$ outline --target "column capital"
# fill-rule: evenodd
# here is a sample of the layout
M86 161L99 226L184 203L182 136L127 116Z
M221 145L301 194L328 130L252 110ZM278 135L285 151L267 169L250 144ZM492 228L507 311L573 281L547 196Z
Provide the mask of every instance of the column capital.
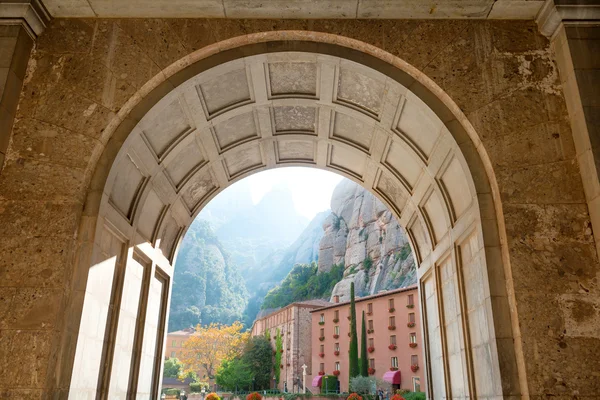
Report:
M600 5L597 0L547 0L536 16L536 22L541 33L548 38L553 39L556 33L562 25L600 25Z
M49 13L40 0L9 0L4 2L0 2L0 25L21 25L34 40L43 32L51 18Z

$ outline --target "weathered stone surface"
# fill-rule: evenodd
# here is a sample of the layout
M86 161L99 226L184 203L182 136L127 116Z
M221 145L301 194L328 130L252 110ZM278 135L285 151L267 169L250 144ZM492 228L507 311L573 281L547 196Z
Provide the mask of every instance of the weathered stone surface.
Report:
M76 237L88 176L81 170L94 171L101 144L96 141L123 103L162 69L200 47L247 33L281 29L305 29L352 37L381 48L424 70L463 109L483 142L483 149L490 157L492 172L500 187L516 301L514 313L520 329L524 363L531 398L553 397L557 398L592 397L600 393L596 371L600 370L597 331L598 262L571 138L566 107L548 41L538 34L534 22L496 21L399 21L151 20L55 20L38 40L24 80L14 133L7 154L8 165L0 177L0 238L11 238L0 245L0 257L9 254L21 258L0 264L2 283L0 357L0 395L35 396L39 387L52 392L55 387L46 387L48 370L55 367L48 359L51 343L59 343L58 334L16 329L60 328L61 307L56 293L33 287L69 288L72 272L59 267L75 249L66 239ZM366 241L359 241L356 234L342 229L328 239L333 245L333 262L342 261L349 238L358 244L372 241L373 226ZM379 255L391 265L384 249L401 240L386 216L381 221L388 225ZM340 208L341 226L359 221L353 203ZM395 260L392 271L407 271L408 263ZM483 168L471 171L476 180L484 174ZM44 245L46 238L59 238L56 243ZM47 264L56 256L56 269ZM364 283L362 270L355 278ZM388 280L379 272L377 282ZM23 305L12 308L15 298ZM20 364L11 363L16 353ZM19 238L25 238L17 250Z

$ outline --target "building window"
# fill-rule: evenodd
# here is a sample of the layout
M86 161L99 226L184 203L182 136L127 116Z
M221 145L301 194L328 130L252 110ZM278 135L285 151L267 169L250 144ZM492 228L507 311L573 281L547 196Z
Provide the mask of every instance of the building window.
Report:
M334 335L339 335L340 333L340 331L339 326L334 326Z
M324 337L324 328L321 328L320 331L320 337Z
M368 330L372 331L374 330L373 327L373 320L368 320Z
M409 336L409 343L415 343L417 342L416 333L410 333Z
M421 390L420 381L420 377L414 377L412 378L413 386L413 391L416 392L420 392Z
M368 347L374 347L374 338L369 338L368 341Z
M335 364L335 369L336 371L340 371L340 364L341 363L337 362Z
M325 371L325 367L324 363L320 363L320 371L323 372Z
M391 367L394 368L398 368L398 361L397 357L391 357Z
M176 353L177 352L173 351L171 353L171 358L175 358L176 357Z
M367 306L367 312L370 316L373 312L373 305L372 303L368 303Z
M415 323L415 314L413 313L409 313L409 323Z
M340 321L339 320L339 310L335 310L334 313L334 322Z
M320 354L324 354L325 350L324 349L324 345L320 345Z
M339 295L335 295L334 298L334 303L339 303Z
M369 358L369 367L373 369L375 368L375 359L371 358L370 360Z
M391 335L390 338L390 345L395 345L397 344L396 339L396 335Z
M324 323L325 321L325 317L323 313L321 314L320 315L320 322Z
M390 298L388 301L388 307L390 310L394 309L394 298Z
M412 295L408 295L407 302L408 305L410 306L414 306L414 295L410 294Z
M340 347L339 343L335 343L334 346L334 351L338 352L340 351Z
M389 316L389 325L390 327L394 327L394 329L396 325L395 320L395 316L391 316L390 318Z
M416 355L412 355L411 358L411 365L418 365L418 356Z

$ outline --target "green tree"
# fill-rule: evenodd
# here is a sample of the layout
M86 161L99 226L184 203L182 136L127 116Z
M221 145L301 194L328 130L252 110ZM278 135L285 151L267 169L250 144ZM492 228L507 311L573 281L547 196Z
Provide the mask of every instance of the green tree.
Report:
M251 368L241 358L236 358L229 360L225 360L218 369L215 378L217 384L223 388L231 391L244 390L251 390L253 377Z
M363 309L362 314L362 318L361 339L361 343L360 366L360 375L365 376L363 377L368 377L368 367L367 344L366 326L365 321L365 312Z
M356 376L360 375L358 360L358 344L357 335L356 316L355 297L355 293L354 282L352 282L350 296L351 294L351 326L350 328L351 336L349 354L349 378L350 380ZM349 382L349 388L351 385Z
M253 386L252 390L264 390L270 388L273 366L272 348L270 342L264 336L251 337L245 348L242 358L245 364L249 366L253 375Z
M169 358L164 362L163 375L164 377L171 378L178 378L179 374L181 370L182 366L181 362L176 358Z
M279 327L277 330L276 337L276 345L275 366L274 365L275 373L275 378L277 385L280 381L280 376L282 363L283 343L282 337L280 331Z

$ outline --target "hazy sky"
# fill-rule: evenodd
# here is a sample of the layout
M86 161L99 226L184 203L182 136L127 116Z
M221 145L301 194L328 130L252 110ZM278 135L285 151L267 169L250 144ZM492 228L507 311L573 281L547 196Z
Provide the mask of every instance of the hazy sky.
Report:
M246 178L251 184L252 198L255 205L274 185L281 184L287 184L291 191L296 209L301 215L311 219L319 212L329 209L331 196L336 185L344 178L340 175L318 169L302 167L287 167L274 169L255 174Z

